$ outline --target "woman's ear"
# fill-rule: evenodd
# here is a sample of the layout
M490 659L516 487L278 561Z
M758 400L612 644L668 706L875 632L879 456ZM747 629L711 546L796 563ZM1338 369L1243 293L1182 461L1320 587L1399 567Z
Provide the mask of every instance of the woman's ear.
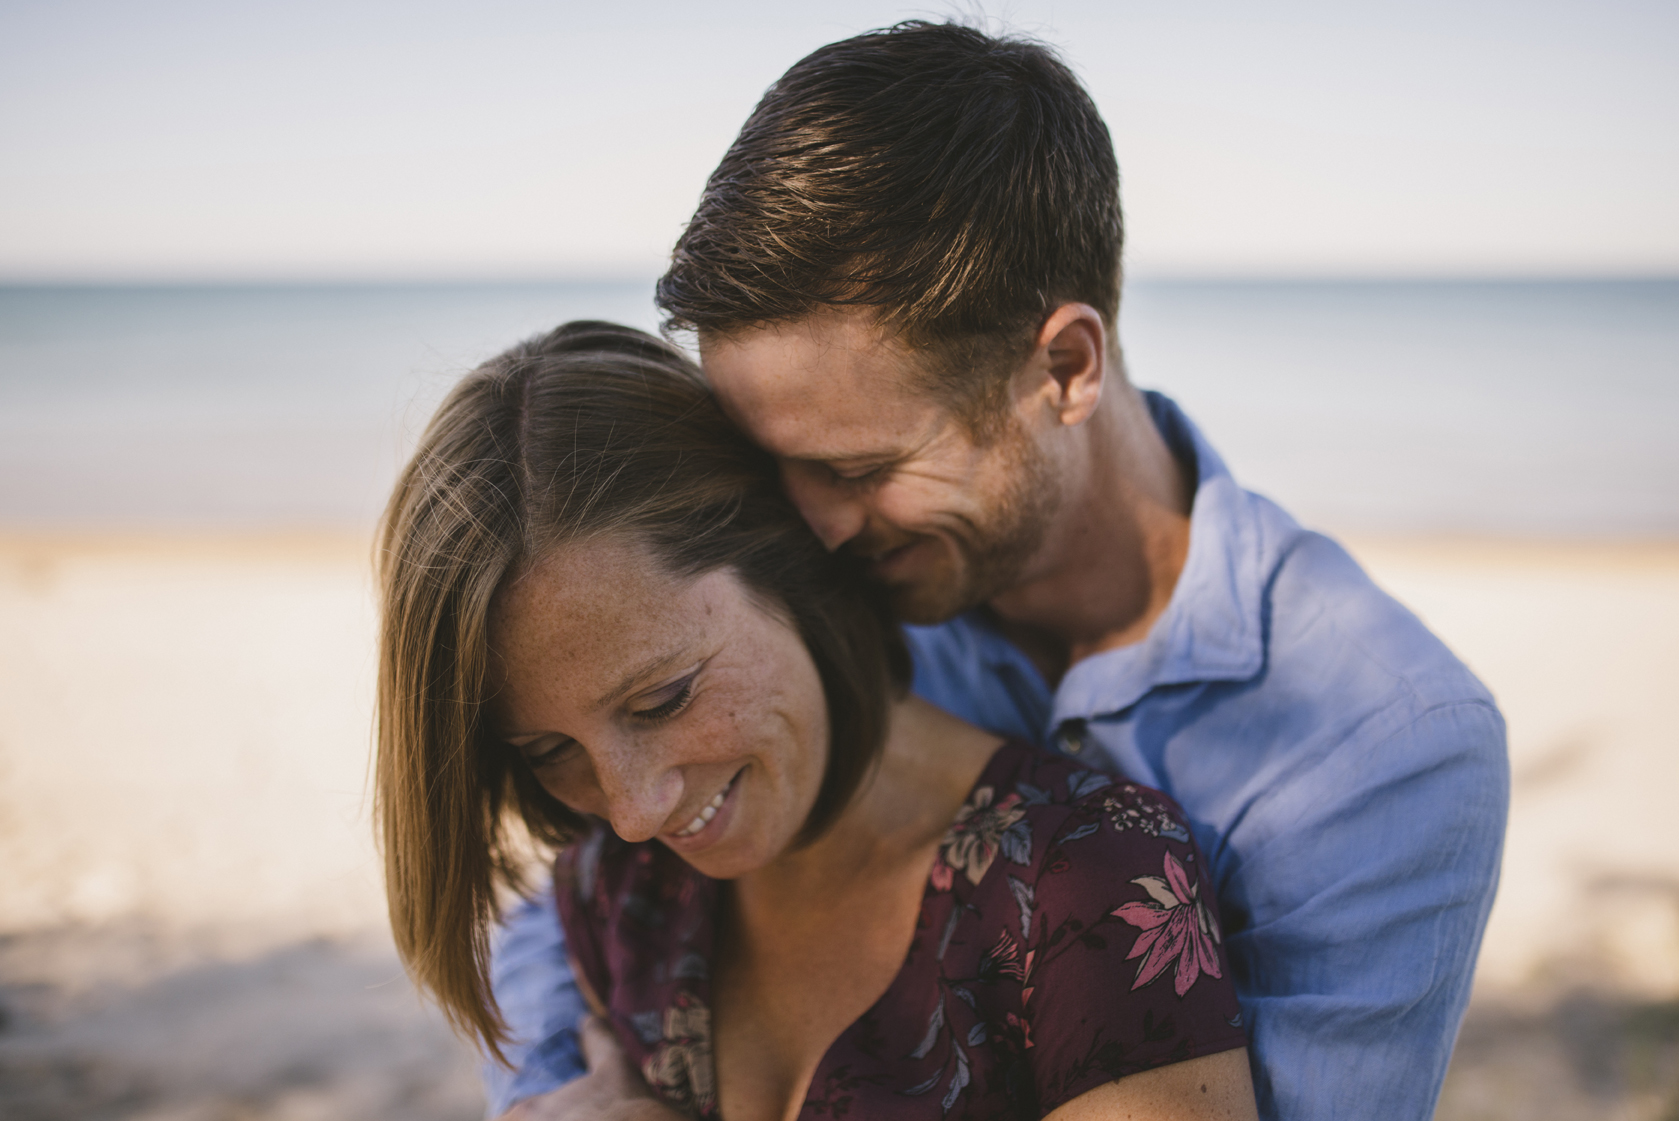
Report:
M1027 365L1043 401L1061 425L1071 427L1082 423L1092 415L1097 407L1108 371L1108 349L1105 325L1099 313L1090 304L1068 303L1056 307L1038 331L1035 350Z

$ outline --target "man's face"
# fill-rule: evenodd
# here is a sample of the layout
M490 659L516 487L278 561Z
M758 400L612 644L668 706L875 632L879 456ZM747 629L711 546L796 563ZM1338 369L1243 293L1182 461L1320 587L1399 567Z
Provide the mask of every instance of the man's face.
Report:
M916 387L917 360L907 349L883 336L864 312L845 310L729 336L702 336L700 349L706 374L730 416L780 461L787 492L829 549L844 548L870 560L874 575L892 590L899 615L912 624L939 622L995 596L1021 578L1059 501L1058 483L1034 437L1012 411L998 436L980 443L956 415Z

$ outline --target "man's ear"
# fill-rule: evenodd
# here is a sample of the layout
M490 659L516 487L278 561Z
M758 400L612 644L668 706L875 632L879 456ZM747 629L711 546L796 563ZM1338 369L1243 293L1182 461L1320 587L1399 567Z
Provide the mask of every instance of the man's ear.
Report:
M1068 303L1059 306L1050 314L1037 334L1034 358L1030 366L1043 378L1040 387L1045 403L1055 414L1060 424L1070 427L1080 424L1093 414L1099 401L1108 369L1106 329L1100 314L1090 304Z

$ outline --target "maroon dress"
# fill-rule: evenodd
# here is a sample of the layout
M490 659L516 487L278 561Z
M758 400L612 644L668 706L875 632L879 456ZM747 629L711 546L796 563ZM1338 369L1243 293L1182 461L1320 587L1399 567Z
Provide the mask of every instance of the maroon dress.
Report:
M1017 741L998 749L939 846L906 962L878 1003L842 1033L818 1065L800 1119L859 1117L871 1121L958 1118L1039 1118L1090 1089L1141 1070L1244 1046L1246 1041L1223 950L1206 866L1176 806L1163 795ZM719 1117L711 1050L709 976L720 888L657 842L628 845L601 827L560 856L556 883L561 921L583 977L607 1007L611 1026L652 1087L670 1104L704 1118Z

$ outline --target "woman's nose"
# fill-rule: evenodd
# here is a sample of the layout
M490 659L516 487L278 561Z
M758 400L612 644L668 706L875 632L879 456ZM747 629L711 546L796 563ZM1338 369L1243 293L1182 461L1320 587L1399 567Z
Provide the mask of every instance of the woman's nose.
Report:
M683 797L684 786L681 768L667 765L660 759L657 749L631 738L607 744L593 752L595 769L608 820L617 834L627 842L634 843L653 839L668 825Z

